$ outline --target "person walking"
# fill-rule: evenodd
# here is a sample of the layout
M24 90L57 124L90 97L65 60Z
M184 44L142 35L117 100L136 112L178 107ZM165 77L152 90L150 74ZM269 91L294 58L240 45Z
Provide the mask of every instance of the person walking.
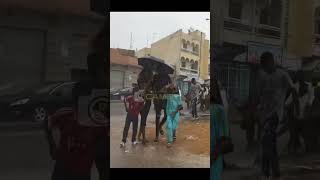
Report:
M276 179L280 179L280 171L278 155L277 148L277 130L279 122L282 121L286 94L288 90L294 90L294 86L288 74L284 71L275 67L273 54L269 52L265 52L261 55L260 59L262 71L259 71L258 77L257 88L257 93L259 98L257 103L260 117L260 125L262 129L261 142L262 151L261 158L261 162L262 178L269 178L270 176ZM272 175L271 175L270 170L272 170Z
M137 86L135 89L134 87L134 94L133 96L129 96L124 99L124 103L127 114L124 128L123 132L123 136L122 141L120 145L121 148L125 146L131 122L132 122L133 126L132 137L132 145L136 145L137 143L136 138L138 126L138 117L139 113L143 107L144 106L144 102L142 98L139 97L139 94ZM127 101L129 104L129 109L127 106Z
M310 110L313 103L314 97L314 89L311 83L306 82L302 71L298 71L296 75L296 83L294 84L297 94L292 94L288 99L285 104L291 104L291 109L293 109L293 114L290 120L291 120L290 127L290 139L289 144L290 152L296 153L298 149L302 144L300 140L301 136L305 137L304 140L306 146L306 150L308 151L312 145L313 144L308 141L312 139L313 138L309 138L310 136L311 131L304 131L305 127L309 127L310 124L312 124L311 120L309 121L307 117L308 117L309 111Z
M156 114L156 136L154 140L154 142L158 142L159 140L159 136L161 127L160 122L161 115L161 111L164 110L164 116L161 122L162 125L166 122L166 115L167 117L166 111L166 107L165 109L166 103L166 97L165 99L166 94L165 90L167 85L172 84L171 79L168 74L160 73L156 74L155 74L153 79L152 86L154 88L152 88L154 96L153 103L154 101L154 106Z
M213 90L211 93L211 103L210 110L211 114L210 119L210 136L211 134L210 141L211 148L210 173L210 180L222 180L223 162L223 155L221 151L221 137L225 137L229 136L229 126L228 124L226 112L224 110L223 104L220 93L219 89L218 84L215 79L214 81L213 79Z
M178 88L173 84L171 84L168 88L168 92L166 109L167 115L166 127L167 131L167 147L170 148L175 140L176 140L176 130L178 126L180 116L180 112L183 108L182 104L181 103L181 96L180 96Z
M152 98L151 90L152 80L152 75L153 75L152 71L151 71L147 69L143 69L138 78L138 83L139 89L144 91L143 95L145 103L144 107L143 108L140 113L141 116L140 127L138 135L138 140L141 141L141 135L142 137L142 143L145 144L149 141L146 138L145 129L147 121L147 118L150 110Z
M199 93L201 89L200 85L196 82L195 78L192 78L191 82L190 91L189 90L191 100L192 116L193 119L198 119L197 106L198 99L199 97Z

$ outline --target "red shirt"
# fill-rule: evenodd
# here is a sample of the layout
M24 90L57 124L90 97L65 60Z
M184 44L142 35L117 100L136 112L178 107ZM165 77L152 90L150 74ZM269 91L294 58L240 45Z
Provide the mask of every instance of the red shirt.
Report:
M76 119L76 115L75 111L71 108L63 108L55 113L54 115L50 116L49 121L52 125L52 127L57 127L60 132L60 143L57 150L57 159L55 160L62 162L72 172L79 175L85 175L90 174L91 168L93 163L94 155L94 146L98 137L101 135L107 135L106 127L88 127L79 125Z
M126 99L126 100L129 104L128 113L132 113L134 115L138 116L142 107L144 106L144 102L139 102L135 101L134 97L132 96L128 96Z

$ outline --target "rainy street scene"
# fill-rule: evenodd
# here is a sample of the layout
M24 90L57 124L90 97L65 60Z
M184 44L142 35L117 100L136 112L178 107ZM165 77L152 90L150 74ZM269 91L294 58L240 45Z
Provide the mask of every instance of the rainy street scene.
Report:
M193 12L170 13L110 12L110 19L110 102L110 168L210 168L210 96L209 92L210 88L209 49L210 31L209 21L210 13L206 12L199 13Z
M211 113L211 151L210 180L316 180L320 179L320 95L320 11L320 0L293 1L289 0L211 0L210 6L211 42L211 86L212 90Z
M105 62L102 66L103 56L101 49L106 53L106 48L102 45L107 43L103 36L107 26L104 5L95 0L70 0L66 1L46 0L1 0L0 5L0 114L0 180L41 180L86 179L98 180L106 179L107 159L108 153L107 148L102 148L106 143L107 133L96 134L83 130L93 128L82 124L77 120L87 118L80 115L72 119L77 112L79 95L86 97L87 95L81 92L82 88L74 88L84 82L90 83L96 79L106 79L107 73L94 66L87 66L92 62L99 62L103 68L108 66ZM102 76L95 77L89 73L89 69L97 72ZM97 86L94 82L92 86L86 86L86 90L91 90ZM98 140L101 136L102 141Z

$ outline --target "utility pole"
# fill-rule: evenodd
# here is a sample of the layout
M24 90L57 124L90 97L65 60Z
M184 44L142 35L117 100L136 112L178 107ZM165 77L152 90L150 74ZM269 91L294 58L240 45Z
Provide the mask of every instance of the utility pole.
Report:
M146 45L147 49L149 45L149 38L147 33L147 47Z
M130 42L130 50L132 50L133 46L132 48L133 44L132 46L133 42L132 37L132 33L131 31Z

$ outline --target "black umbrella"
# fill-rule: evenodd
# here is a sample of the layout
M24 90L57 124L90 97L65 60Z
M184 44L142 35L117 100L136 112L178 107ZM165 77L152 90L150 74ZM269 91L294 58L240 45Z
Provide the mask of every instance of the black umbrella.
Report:
M168 64L163 60L152 56L150 56L146 57L138 58L138 64L149 70L158 72L159 73L172 74L174 73L174 69Z

